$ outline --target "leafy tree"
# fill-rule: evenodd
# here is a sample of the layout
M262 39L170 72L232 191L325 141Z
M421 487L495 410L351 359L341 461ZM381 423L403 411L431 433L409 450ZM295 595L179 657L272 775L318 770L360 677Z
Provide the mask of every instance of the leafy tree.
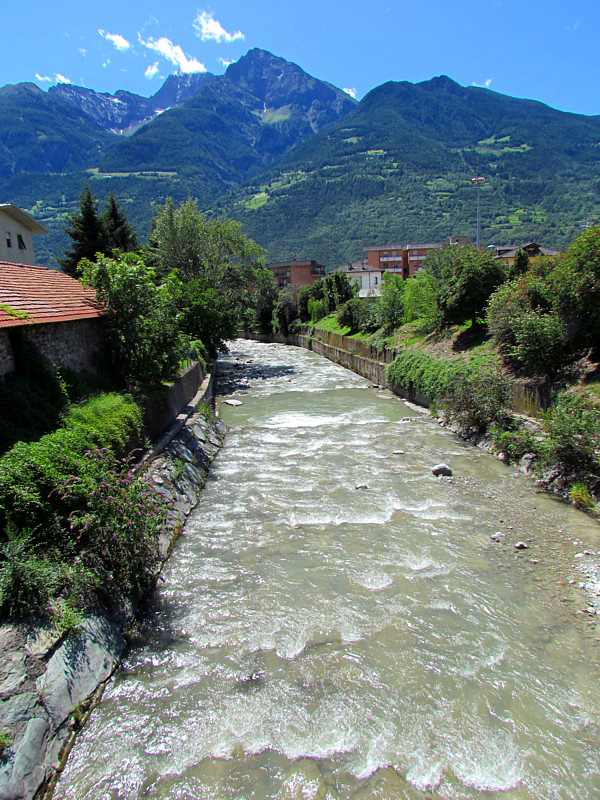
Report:
M164 206L159 209L151 230L148 252L150 262L162 275L175 271L184 282L193 279L200 279L209 287L221 292L231 304L240 311L247 305L249 288L255 279L255 270L263 264L264 252L261 247L243 234L240 223L231 220L218 218L208 219L199 211L195 200L187 199L177 210L169 197Z
M279 294L275 280L271 271L266 268L257 268L254 273L254 278L250 294L250 304L244 320L252 327L263 333L268 333L272 332L273 313Z
M513 263L509 268L509 278L517 277L526 273L529 267L529 257L527 253L520 248L515 255Z
M181 317L176 301L181 295L182 288L179 279L171 273L159 281L155 270L147 265L140 255L126 252L117 258L99 257L97 261L84 260L81 264L83 281L96 289L98 298L108 310L105 319L105 348L107 361L117 382L130 388L157 384L175 377L189 346L189 339L180 331Z
M222 294L211 288L207 288L203 281L199 279L193 279L184 284L179 284L177 295L177 305L181 313L180 325L185 334L194 339L200 339L209 357L215 357L219 350L224 350L226 341L236 337L238 327L236 314Z
M355 288L345 273L333 272L309 285L300 288L297 295L299 319L304 322L309 321L313 316L309 309L311 301L322 302L324 311L321 316L333 313L344 304L355 296L356 292ZM317 307L313 305L313 310Z
M487 252L477 250L470 246L447 245L428 257L425 264L426 268L438 281L436 301L440 325L461 324L470 319L472 325L477 325L477 318L483 314L488 300L497 287L505 280L504 267Z
M280 293L273 312L273 328L276 333L280 333L286 337L291 331L293 323L298 319L298 303L296 294L287 290Z
M113 193L111 193L107 201L105 209L100 217L100 223L103 229L104 235L104 246L108 252L112 252L116 250L123 252L135 251L139 249L139 243L136 235L129 223L126 216Z
M574 348L590 346L597 347L600 340L600 315L598 311L600 307L600 225L585 231L574 241L565 254L550 261L550 269L547 275L547 284L552 294L554 305L560 313L567 330L568 340Z
M381 293L379 300L379 321L380 325L385 331L390 332L402 324L404 316L404 302L405 282L400 274L386 272L383 277Z
M341 272L330 272L321 280L323 287L323 297L328 313L332 313L339 307L351 299L355 296L355 290L353 285L346 274Z
M408 323L420 320L426 328L433 329L436 325L437 307L436 303L437 289L437 280L425 270L421 269L412 277L405 282L403 298L404 312L404 322Z
M94 259L97 253L105 251L106 243L103 224L98 215L98 202L91 192L87 184L80 197L79 204L79 211L71 215L69 219L69 226L66 231L72 241L71 251L58 261L64 272L73 277L77 276L80 270L79 264L82 259Z

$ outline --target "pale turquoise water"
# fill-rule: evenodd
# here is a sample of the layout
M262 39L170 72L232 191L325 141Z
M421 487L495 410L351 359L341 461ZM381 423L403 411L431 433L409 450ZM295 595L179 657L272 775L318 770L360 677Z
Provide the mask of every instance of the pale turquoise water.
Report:
M198 507L169 563L157 602L147 621L148 644L132 650L76 745L55 796L59 798L495 798L557 800L600 798L599 701L596 641L573 616L573 604L560 602L568 587L559 587L541 539L558 542L565 533L598 543L596 524L565 506L533 492L530 482L493 458L465 444L387 393L374 390L362 379L305 350L238 341L226 363L255 371L246 390L234 394L244 405L220 408L230 430ZM515 557L510 546L491 543L490 533L505 530L511 540L533 538L526 552ZM450 462L457 477L451 482L432 477L432 464ZM270 366L263 378L257 365ZM550 556L564 552L555 544Z

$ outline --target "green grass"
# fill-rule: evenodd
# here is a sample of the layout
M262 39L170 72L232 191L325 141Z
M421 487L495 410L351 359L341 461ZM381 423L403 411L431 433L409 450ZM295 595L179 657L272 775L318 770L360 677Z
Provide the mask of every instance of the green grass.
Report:
M245 206L250 209L257 209L263 206L268 202L269 196L267 192L260 192L251 197L250 199L245 202Z
M261 116L261 121L266 124L272 124L284 121L290 119L292 115L290 110L285 111L281 109L267 109Z

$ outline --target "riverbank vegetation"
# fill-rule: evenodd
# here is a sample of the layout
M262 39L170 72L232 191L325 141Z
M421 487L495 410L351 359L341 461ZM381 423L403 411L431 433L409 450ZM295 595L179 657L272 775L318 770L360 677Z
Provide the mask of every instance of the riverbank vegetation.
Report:
M287 324L289 332L300 327L312 334L336 333L363 341L381 355L386 348L395 356L388 368L388 381L426 402L469 435L488 435L504 460L518 462L524 457L545 484L559 490L579 507L591 510L600 498L600 228L588 228L564 254L531 261L521 252L510 267L471 247L445 246L427 259L425 267L407 281L392 273L385 275L380 297L361 298L354 296L328 304L318 283L299 291L295 305L289 298L285 302L294 309L297 321ZM517 412L525 410L535 416L533 422Z
M127 233L127 223L115 201L98 217L96 203L88 190L81 197L80 212L70 220L69 233L74 243L68 257L71 271L84 283L93 287L106 310L102 323L102 352L98 375L79 375L47 362L23 339L17 370L0 385L0 511L0 614L13 618L34 615L51 620L57 627L73 625L80 613L92 610L116 614L139 599L154 581L158 564L158 538L170 525L169 511L159 494L135 473L132 455L144 447L144 411L191 360L212 359L248 318L254 324L276 292L272 276L264 266L262 249L242 234L238 224L225 220L206 220L191 199L176 209L170 200L157 211L149 241L142 249Z

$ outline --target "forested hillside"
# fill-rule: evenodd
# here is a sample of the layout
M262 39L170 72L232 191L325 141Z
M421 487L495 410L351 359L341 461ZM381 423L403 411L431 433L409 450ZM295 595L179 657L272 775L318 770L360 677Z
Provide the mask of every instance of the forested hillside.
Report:
M514 99L478 87L463 88L445 76L420 84L390 82L371 91L353 112L325 132L294 149L276 167L221 202L218 208L242 221L247 231L265 246L273 260L310 255L332 266L360 256L364 244L438 239L454 234L475 237L476 195L470 178L481 173L489 180L482 190L482 240L487 244L536 239L551 247L563 248L590 218L600 218L600 118L563 113L535 101Z
M86 181L102 202L112 191L119 197L140 237L145 238L153 212L170 195L178 202L193 196L204 210L237 218L249 234L267 249L269 259L312 257L332 266L360 257L364 244L440 239L453 234L475 237L476 193L470 178L481 174L488 179L481 191L482 243L501 244L535 239L548 247L564 248L588 222L600 219L600 118L560 112L536 101L515 99L478 87L463 87L444 76L418 84L391 81L372 90L358 105L344 92L307 74L296 65L261 50L252 50L220 76L189 82L185 76L171 76L159 93L165 102L181 103L141 126L129 137L112 135L98 115L111 101L83 90L45 93L28 83L0 90L0 198L18 204L51 231L37 243L40 263L51 263L65 248L64 226Z

